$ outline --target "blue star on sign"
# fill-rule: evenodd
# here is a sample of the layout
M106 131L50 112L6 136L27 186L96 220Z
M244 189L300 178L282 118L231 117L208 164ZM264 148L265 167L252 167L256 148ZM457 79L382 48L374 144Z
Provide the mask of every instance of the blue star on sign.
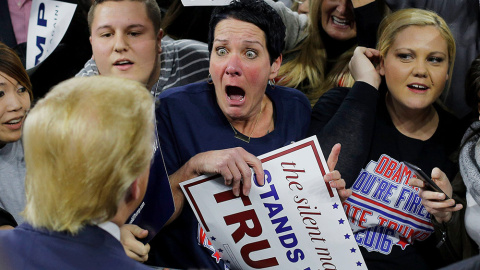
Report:
M342 219L338 220L339 224L344 224L344 220L341 218Z
M344 235L345 239L349 239L350 237L350 235L348 233Z
M361 266L363 264L359 261L356 262L357 266Z
M355 253L356 251L356 249L354 248L352 248L350 249L351 253Z
M216 239L213 235L211 238L212 241L216 241Z
M223 250L222 249L218 249L219 252L222 253L223 253Z
M335 203L331 206L333 206L333 209L337 209L338 208L338 204Z

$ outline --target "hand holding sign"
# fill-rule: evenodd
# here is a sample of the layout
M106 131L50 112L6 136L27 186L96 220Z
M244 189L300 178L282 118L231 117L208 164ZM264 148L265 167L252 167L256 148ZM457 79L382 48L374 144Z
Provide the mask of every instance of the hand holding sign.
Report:
M343 202L348 199L348 198L352 193L352 189L346 189L346 182L342 179L339 171L334 170L341 150L341 145L338 143L333 146L327 161L327 165L330 171L324 177L325 182L329 182L332 188L336 188L341 201Z
M205 244L205 239L215 239L215 243L209 243L208 248L215 251L214 255L219 255L231 269L249 269L258 268L281 269L317 269L319 264L325 269L367 269L354 238L338 196L332 188L333 187L348 193L338 171L329 172L315 136L309 138L260 156L265 177L263 186L254 181L249 196L236 197L230 188L224 185L225 180L217 175L201 176L181 183L182 188L200 224L199 244ZM328 167L334 168L340 151L340 145L335 145L329 158Z
M252 172L250 168L253 168L260 185L263 185L264 174L260 160L256 157L240 147L228 149L204 152L196 155L188 162L197 176L204 174L220 174L225 180L225 185L230 186L231 184L234 195L239 197L241 184L243 182L242 190L244 195L248 195L250 191L251 185Z
M128 257L140 262L144 262L148 260L148 254L150 250L150 244L144 244L136 239L138 238L141 239L146 237L148 235L148 231L143 229L136 225L130 224L125 224L120 228L121 234L121 242Z

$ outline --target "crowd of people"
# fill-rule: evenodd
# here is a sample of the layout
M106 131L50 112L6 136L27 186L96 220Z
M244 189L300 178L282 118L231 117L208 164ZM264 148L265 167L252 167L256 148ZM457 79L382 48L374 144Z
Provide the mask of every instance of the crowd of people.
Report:
M147 269L165 267L179 269L231 269L230 263L219 258L219 247L200 236L206 234L180 188L180 183L203 174L220 174L235 196L249 196L252 174L263 185L264 173L258 156L315 134L325 152L330 172L323 177L337 191L368 269L476 269L480 267L480 231L477 225L480 218L480 5L478 1L464 0L454 4L448 1L343 0L287 1L259 0L234 0L226 6L187 8L178 0L97 0L65 1L78 4L73 20L60 44L45 62L30 70L25 69L26 28L32 1L0 1L1 19L8 21L0 32L0 269ZM144 200L162 201L173 197L174 213L148 244L141 241L148 236L147 228L125 223ZM405 162L419 166L444 192L433 191ZM153 184L163 180L171 197L146 191ZM165 167L169 179L160 179L155 171L160 166ZM160 215L156 210L143 215Z

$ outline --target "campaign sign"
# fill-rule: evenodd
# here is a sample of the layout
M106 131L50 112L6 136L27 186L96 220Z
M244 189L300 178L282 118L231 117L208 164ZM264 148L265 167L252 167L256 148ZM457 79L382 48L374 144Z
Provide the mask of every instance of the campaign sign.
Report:
M249 196L235 197L230 187L225 185L222 176L203 176L184 182L181 186L201 226L228 266L233 269L366 269L365 263L356 243L336 191L324 182L323 176L329 172L317 140L314 136L260 156L265 174L265 185L259 186L252 178L253 184Z
M48 0L33 0L30 14L28 30L27 45L27 50L26 69L31 69L47 58L59 44L65 34L72 19L77 5L60 1Z
M220 6L229 5L232 0L181 0L183 5L186 6Z
M151 241L154 237L163 227L173 214L175 210L175 207L172 192L170 187L169 180L164 161L163 154L161 149L157 130L155 129L154 153L153 162L151 165L148 186L143 201L130 217L128 223L138 225L140 228L148 230L148 236L139 240L145 244Z

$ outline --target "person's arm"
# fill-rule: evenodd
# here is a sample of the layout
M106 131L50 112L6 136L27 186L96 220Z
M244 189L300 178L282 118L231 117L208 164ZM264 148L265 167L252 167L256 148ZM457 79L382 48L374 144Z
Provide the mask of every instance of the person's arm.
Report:
M382 15L380 12L380 8L378 5L378 1L372 0L351 0L354 8L355 18L357 33L357 42L359 46L370 48L376 48L377 33L379 25L382 19Z
M342 147L342 154L339 158L336 169L340 171L346 182L346 188L352 185L361 169L366 161L373 134L374 124L378 95L378 89L380 82L380 76L369 59L375 59L378 55L378 51L359 47L355 51L349 67L356 81L354 85L351 89L341 88L337 88L327 91L318 101L314 107L312 112L310 128L308 133L312 135L316 135L322 147L328 149L337 143L341 143Z
M305 39L306 35L306 30L308 23L308 16L305 14L299 14L293 11L289 8L285 6L283 2L275 2L272 0L266 0L264 1L274 8L280 16L286 27L286 31L285 44L284 52L288 51L296 47L301 41Z

